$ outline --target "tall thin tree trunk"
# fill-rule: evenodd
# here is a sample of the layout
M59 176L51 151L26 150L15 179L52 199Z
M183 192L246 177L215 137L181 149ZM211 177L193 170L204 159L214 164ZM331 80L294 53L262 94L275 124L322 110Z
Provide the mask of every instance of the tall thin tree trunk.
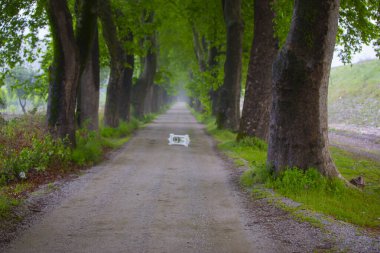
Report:
M204 36L199 37L201 36L200 35L196 28L194 22L190 25L192 26L193 42L193 47L196 59L197 59L199 70L202 74L203 73L207 70L206 55L205 40ZM200 101L200 94L198 94L192 97L193 103L189 104L197 111L202 111L202 105Z
M74 34L71 15L66 0L48 0L46 4L46 9L50 24L53 39L54 59L49 73L50 79L48 100L47 113L47 120L50 131L56 136L62 138L68 137L70 145L75 145L75 111L77 87L78 87L80 66L79 59L79 53Z
M100 7L99 10L99 14L102 25L102 29L104 38L108 48L110 55L110 75L109 82L107 88L106 102L105 106L104 119L105 126L116 127L119 125L120 102L120 98L122 93L121 89L123 81L125 68L124 67L124 52L121 44L118 38L117 33L117 28L113 18L111 4L109 0L103 0L99 2Z
M124 72L123 81L121 87L121 93L122 99L120 99L120 119L127 122L130 121L131 117L131 113L132 93L133 77L134 65L134 55L132 54L127 54L126 57L126 66L124 66ZM126 41L133 41L133 37L132 33L129 33L128 38L127 36Z
M250 56L244 102L238 136L238 140L246 136L253 136L267 141L269 136L269 122L272 99L272 66L278 50L273 27L274 12L271 8L271 1L265 0L254 0L254 36Z
M330 177L339 176L330 155L329 150L327 116L327 94L329 77L338 23L339 0L321 0L317 1L301 0L296 0L291 27L286 43L275 61L273 68L273 101L271 113L270 132L268 156L268 161L276 174L289 167L297 167L301 169L316 168L324 175Z
M204 37L200 38L198 31L196 29L194 24L193 23L192 28L193 37L194 51L195 55L198 62L199 69L201 72L205 72L206 70L205 51L204 44L206 44L201 42L204 41L205 38Z
M243 25L241 18L241 0L224 0L224 13L227 32L227 44L226 59L224 67L224 83L220 89L219 98L217 118L217 124L218 128L223 128L235 131L238 129L240 114L241 75L242 63L242 47Z
M100 84L99 75L100 70L99 63L98 27L97 20L97 14L98 6L97 1L85 0L77 0L78 17L76 33L77 41L80 52L80 62L81 64L80 79L77 107L78 123L79 127L86 127L90 130L98 130L99 116L98 117L99 103L99 88Z
M147 113L151 113L151 97L154 81L155 74L157 69L157 56L156 51L157 47L156 38L156 31L152 34L145 37L150 43L151 47L150 47L146 56L144 59L144 66L143 70L134 87L133 92L133 102L135 109L135 117L141 118ZM146 22L151 23L153 22L154 14L155 13L151 12L148 17Z
M22 99L19 95L18 97L19 103L23 112L23 114L26 114L26 99Z

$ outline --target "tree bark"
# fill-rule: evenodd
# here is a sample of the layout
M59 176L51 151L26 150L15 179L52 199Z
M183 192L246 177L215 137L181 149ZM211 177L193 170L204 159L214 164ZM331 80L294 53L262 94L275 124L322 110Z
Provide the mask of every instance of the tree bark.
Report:
M122 99L120 99L120 103L119 107L120 109L119 113L120 119L127 122L130 121L131 117L131 113L132 93L133 79L134 65L134 55L132 54L127 54L126 57L126 64L124 67L124 72L123 81L121 87L121 93ZM133 41L133 35L131 31L126 38L126 41Z
M48 0L46 4L46 9L49 20L53 40L54 56L49 75L49 90L47 110L47 120L49 129L55 136L63 139L67 137L70 145L75 146L75 114L76 96L79 79L80 64L79 61L79 53L74 34L71 15L66 0Z
M219 98L217 118L217 124L218 128L228 129L233 131L237 131L239 122L240 112L241 73L242 63L242 47L243 25L241 18L241 0L224 0L224 13L227 32L227 44L226 59L224 67L224 83L220 89Z
M305 170L309 168L316 168L324 175L330 177L339 176L329 153L327 114L327 94L329 77L337 30L339 6L339 0L322 0L318 1L296 0L291 27L286 43L275 61L273 68L273 100L271 113L270 132L268 156L268 163L273 169L276 175L287 168L296 167Z
M100 84L99 75L100 71L99 62L99 49L98 36L97 13L98 5L97 1L81 0L77 0L76 4L78 10L78 14L76 34L77 42L80 52L80 62L81 66L80 71L80 80L77 105L77 115L79 127L86 127L90 130L98 131L99 115L98 117L99 105L99 88Z
M135 115L137 118L141 118L147 113L151 113L151 95L152 97L154 79L157 68L156 40L156 33L154 32L153 34L146 36L146 40L150 42L151 47L150 47L144 60L144 68L134 87L133 92ZM153 23L154 14L155 13L151 12L146 22Z
M277 41L275 38L273 22L275 15L271 7L271 1L265 0L254 0L254 36L250 56L244 102L240 124L239 132L237 138L239 140L246 136L253 136L268 141L269 135L269 122L272 99L272 66L278 51L277 46Z
M113 15L111 5L109 0L103 0L99 2L99 15L102 25L103 29L103 34L110 56L110 75L109 82L107 88L106 102L105 106L104 119L104 125L112 127L117 127L119 124L120 103L120 99L122 92L122 86L124 75L124 52L121 44L118 37L117 32L117 28L115 23L113 19Z

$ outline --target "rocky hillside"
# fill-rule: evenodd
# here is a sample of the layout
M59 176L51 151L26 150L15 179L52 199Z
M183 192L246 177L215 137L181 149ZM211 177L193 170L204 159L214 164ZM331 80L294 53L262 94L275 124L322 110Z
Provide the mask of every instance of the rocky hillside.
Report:
M337 67L332 69L331 73L329 89L329 120L330 124L340 124L362 126L373 127L377 128L380 127L380 60L373 60L352 65Z

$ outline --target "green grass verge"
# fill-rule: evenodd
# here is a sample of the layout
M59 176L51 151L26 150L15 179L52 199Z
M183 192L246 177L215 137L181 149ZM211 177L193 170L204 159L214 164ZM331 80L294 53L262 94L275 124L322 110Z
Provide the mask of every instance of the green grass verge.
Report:
M265 142L254 138L247 138L239 142L235 142L236 134L230 132L225 130L218 130L215 124L215 120L193 112L197 119L205 124L207 130L218 142L218 148L234 159L237 165L246 165L249 169L241 176L241 184L251 190L256 183L260 183L265 185L265 187L274 189L277 194L287 197L302 204L301 208L306 208L310 210L320 212L341 220L365 227L378 227L380 223L380 164L371 160L358 158L347 152L336 148L331 148L332 156L338 169L345 178L349 180L360 175L364 176L367 185L363 191L353 188L347 187L343 181L338 179L330 180L323 177L314 169L310 169L305 173L295 168L287 170L284 174L275 178L272 177L266 167L267 146Z
M156 118L158 114L146 114L142 119L138 120L133 118L128 122L120 122L119 126L116 128L101 126L99 132L88 131L87 129L79 129L76 136L77 142L77 146L72 152L72 160L77 164L82 165L92 165L97 163L101 161L103 157L104 149L113 149L118 148L125 144L129 140L132 133L139 128L144 126L152 121Z
M0 193L0 218L4 218L8 217L11 211L11 208L20 204L20 200L11 198L4 195Z

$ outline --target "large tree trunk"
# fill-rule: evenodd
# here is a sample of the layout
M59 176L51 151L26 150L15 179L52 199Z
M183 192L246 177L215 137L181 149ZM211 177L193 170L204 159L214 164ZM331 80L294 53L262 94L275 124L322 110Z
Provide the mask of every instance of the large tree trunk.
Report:
M105 106L104 119L104 125L112 127L117 127L119 124L119 114L120 98L122 93L121 89L123 81L124 73L124 52L121 44L118 38L117 33L117 28L115 23L113 17L110 1L108 0L103 0L99 2L99 14L101 21L103 30L102 28L104 38L107 45L110 56L110 75L109 82L107 88L106 102Z
M218 128L223 128L235 131L238 129L240 113L241 74L242 62L242 47L243 25L241 18L241 0L224 0L224 13L227 32L227 44L226 59L224 67L224 83L220 89L219 98L217 118L217 124Z
M52 65L50 69L50 79L47 112L47 120L50 131L56 136L62 138L68 137L70 145L75 145L75 114L76 96L79 79L80 64L79 61L79 53L74 34L71 15L66 0L48 0L46 4L46 9L50 24L53 40L54 56Z
M127 122L130 121L131 117L131 113L132 93L133 77L134 65L134 55L132 54L127 54L126 57L126 66L124 66L124 72L123 81L121 87L121 93L122 99L120 99L120 103L119 107L120 111L119 113L120 115L120 119ZM133 41L133 36L131 32L126 39L126 41Z
M80 79L77 107L78 123L79 127L86 127L90 130L98 130L99 116L98 117L99 103L99 82L100 84L99 75L100 70L99 67L99 51L98 36L97 13L98 6L97 5L97 1L85 0L77 0L78 17L76 33L77 41L80 52L80 62L81 64Z
M151 47L150 47L146 56L144 59L144 68L134 87L133 92L135 115L137 118L141 118L147 113L151 113L151 96L153 91L153 87L154 79L157 68L156 40L156 34L155 32L151 35L146 36L146 40L150 42ZM154 13L152 12L149 16L146 22L152 23L153 21Z
M329 77L338 23L339 0L321 0L317 1L301 0L296 0L291 27L286 43L275 61L273 68L273 101L271 113L270 132L268 156L268 164L272 166L276 175L281 171L291 167L297 167L301 169L316 168L323 174L330 177L340 176L330 156L329 150L327 116L327 94Z
M158 85L154 85L153 100L152 112L153 111L155 113L159 112L167 102L166 99L166 91L163 87Z
M278 50L273 27L274 12L271 7L271 2L267 0L254 0L254 36L252 44L249 66L248 71L244 102L238 137L238 140L246 136L253 136L267 141L269 136L269 125L270 111L272 100L272 65Z

